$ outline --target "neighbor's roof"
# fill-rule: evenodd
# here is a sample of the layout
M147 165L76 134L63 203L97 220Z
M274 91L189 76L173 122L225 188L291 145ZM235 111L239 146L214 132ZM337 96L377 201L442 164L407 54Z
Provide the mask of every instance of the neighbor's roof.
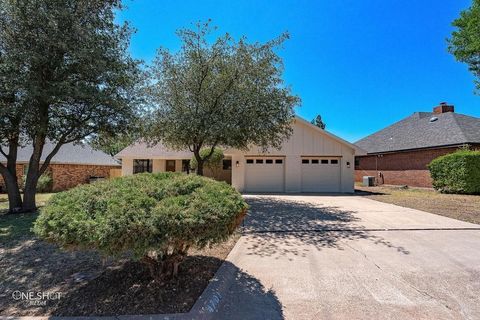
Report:
M104 152L92 149L88 144L78 144L68 143L61 147L56 155L52 158L51 163L54 164L72 164L95 165L110 165L115 166L120 164L115 159ZM18 152L17 162L23 163L29 161L33 149L31 144L19 149ZM44 161L46 157L53 149L55 145L51 142L46 142L42 155L41 161ZM4 162L6 160L4 156L0 154L0 161Z
M137 157L148 159L152 159L161 156L162 158L183 159L181 158L188 159L192 158L192 154L189 150L183 151L175 151L167 148L160 142L154 145L150 146L144 142L137 142L120 151L120 152L114 156L119 159L127 157Z
M436 114L429 112L417 112L412 115L356 142L355 144L369 153L377 153L397 151L445 146L453 145L472 144L480 143L480 118L465 115L451 112ZM439 118L435 121L431 121L434 117Z

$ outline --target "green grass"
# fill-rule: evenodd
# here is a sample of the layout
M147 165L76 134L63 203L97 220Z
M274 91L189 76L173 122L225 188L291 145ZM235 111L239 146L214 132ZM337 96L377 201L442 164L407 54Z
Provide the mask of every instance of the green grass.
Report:
M40 193L36 195L37 206L39 206L39 207L43 206L54 193ZM7 194L0 194L0 214L4 213L2 212L8 210L8 198Z
M6 213L8 209L8 198L6 194L0 194L0 243L4 243L18 240L26 236L30 237L34 235L31 231L34 222L38 216L38 213L12 214L7 215ZM38 207L43 206L54 193L45 193L43 194L37 194L36 198Z
M38 213L25 213L27 214L22 214L0 215L0 243L4 243L17 240L26 236L32 236L33 234L31 230L34 222L38 216Z

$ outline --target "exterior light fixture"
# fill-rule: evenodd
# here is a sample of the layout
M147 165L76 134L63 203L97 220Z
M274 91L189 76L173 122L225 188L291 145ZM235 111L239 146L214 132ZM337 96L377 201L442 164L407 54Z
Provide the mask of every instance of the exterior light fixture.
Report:
M240 165L239 161L236 161L236 167L239 167Z

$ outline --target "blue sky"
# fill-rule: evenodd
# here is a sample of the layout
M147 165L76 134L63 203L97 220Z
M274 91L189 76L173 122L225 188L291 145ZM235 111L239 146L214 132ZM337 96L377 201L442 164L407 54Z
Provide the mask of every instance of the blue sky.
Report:
M131 55L149 62L155 55L156 49L161 46L175 50L180 47L174 31L187 26L199 20L205 21L210 18L219 29L219 33L228 32L237 38L243 34L251 41L266 41L286 31L290 32L291 38L279 53L284 60L285 67L284 80L302 100L302 106L296 110L299 115L309 120L320 113L327 124L327 130L350 141L355 141L417 111L429 111L442 100L454 104L457 112L480 117L480 97L473 94L473 78L464 64L459 63L447 52L446 39L452 31L451 21L457 17L460 11L471 5L469 0L379 0L255 1L250 0L222 1L194 1L124 0L128 8L119 14L121 19L128 20L137 30L131 42Z

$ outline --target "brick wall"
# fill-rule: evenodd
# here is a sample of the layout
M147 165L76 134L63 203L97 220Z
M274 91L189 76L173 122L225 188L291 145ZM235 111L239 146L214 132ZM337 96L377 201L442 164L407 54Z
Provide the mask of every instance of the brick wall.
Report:
M119 166L84 165L62 164L51 164L47 170L51 173L53 181L53 190L54 192L66 190L81 184L88 183L90 176L109 178L111 168L112 169L119 169ZM24 165L20 163L17 167L17 173L19 181L22 179L24 170ZM3 180L0 175L0 187L1 185L4 193L5 191L5 185Z
M22 181L24 170L24 164L17 164L16 167L17 175L17 179L19 183ZM0 175L0 191L2 192L6 192L6 188L5 183L3 179L2 175Z
M416 151L401 152L385 154L381 157L374 155L355 157L359 160L359 165L355 167L355 181L361 182L363 176L376 176L377 181L381 184L398 185L406 185L420 187L432 187L432 182L429 171L426 165L438 157L455 151L459 149L457 147L449 148L427 149ZM480 148L477 144L474 148Z

